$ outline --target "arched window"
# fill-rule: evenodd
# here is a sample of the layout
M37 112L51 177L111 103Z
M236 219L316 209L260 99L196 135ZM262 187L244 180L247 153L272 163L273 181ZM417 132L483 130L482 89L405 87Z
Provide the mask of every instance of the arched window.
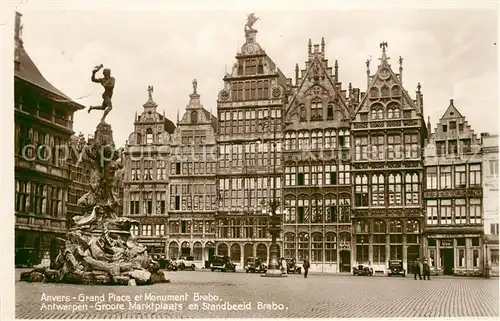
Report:
M227 244L223 243L222 243L218 245L217 250L217 254L219 255L228 256L228 248Z
M373 260L374 264L383 264L386 260L386 225L385 221L381 220L375 220L373 227Z
M385 234L387 233L386 229L386 225L385 221L381 220L376 220L374 223L373 231L374 235L376 233ZM386 241L382 242L385 243L385 242Z
M388 97L389 95L389 88L385 86L383 88L382 86L381 93L382 97Z
M321 233L317 232L312 234L311 241L312 248L311 255L311 261L314 262L322 262L323 260L323 236Z
M402 203L402 185L401 174L398 173L394 174L390 173L388 177L388 198L389 206L400 206Z
M198 115L197 111L192 111L191 114L191 124L197 124L198 120Z
M309 234L304 232L298 235L298 261L302 261L307 257L309 257Z
M146 131L146 144L148 144L148 145L153 143L153 132L151 128L148 128Z
M341 194L339 197L339 222L342 223L350 223L351 221L351 198L349 194Z
M392 108L388 108L387 113L387 117L388 119L392 119L394 116L394 112Z
M318 147L317 143L317 139L318 133L315 131L314 130L311 134L311 148L312 150L316 150Z
M327 120L333 120L334 116L334 109L332 105L328 105L327 108Z
M385 203L385 195L384 176L381 174L377 175L373 175L372 178L372 205L375 206L383 206Z
M286 258L295 258L296 256L296 238L294 233L286 233L284 236L284 254Z
M323 105L321 99L320 99L316 97L311 102L311 120L317 120L315 121L322 120L323 118Z
M368 206L368 179L367 175L357 175L355 179L355 205L358 206Z
M378 119L382 119L384 118L383 115L383 111L382 109L378 109L377 113L377 117Z
M396 96L400 95L400 90L399 86L395 85L391 88L392 96Z
M403 232L403 226L401 220L392 220L390 223L390 231L388 231L392 234L402 234ZM398 242L393 242L396 243L400 243Z
M246 261L246 258L250 257L254 257L253 251L254 252L253 248L253 244L248 243L244 245L244 258Z
M325 262L336 262L337 260L337 241L336 234L332 232L327 232L325 235Z
M310 222L309 211L309 199L307 195L299 195L297 205L297 222L300 223L308 223Z
M394 111L394 118L396 118L396 119L401 117L400 114L400 110L399 108L395 108Z
M179 248L177 242L174 241L169 244L169 254L170 258L174 260L178 258L179 254Z
M356 234L366 234L370 233L370 226L367 221L364 220L360 220L356 222L355 230L356 228Z
M371 118L372 120L376 120L377 118L377 111L376 109L372 109L371 112Z
M193 251L194 261L202 261L202 246L201 242L195 242L193 246Z
M301 105L299 110L300 112L300 116L299 114L300 120L301 122L305 122L307 119L306 110L305 106Z
M370 90L370 97L376 98L379 97L379 91L377 87L372 87Z
M405 195L406 205L418 205L419 203L419 175L416 173L410 174L412 173L407 173L405 176Z
M297 146L297 136L295 132L292 132L290 135L290 149L292 150L296 150Z
M319 223L323 222L323 199L322 195L318 194L312 196L312 216L311 223Z
M406 233L419 233L419 222L416 220L408 220L406 227Z
M265 262L267 262L267 248L265 244L261 243L257 245L256 252L256 256Z
M325 205L325 223L336 223L338 219L337 214L337 203L336 196L333 194L327 194L324 201Z
M241 259L241 248L239 244L235 243L231 246L230 251L230 257L233 262L239 262Z

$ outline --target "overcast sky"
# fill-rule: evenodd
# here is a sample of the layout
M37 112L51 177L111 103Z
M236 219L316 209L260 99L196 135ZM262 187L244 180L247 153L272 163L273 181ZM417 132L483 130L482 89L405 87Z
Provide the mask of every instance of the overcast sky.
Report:
M153 97L161 114L164 109L168 118L175 122L177 111L182 115L192 89L192 79L196 78L203 106L215 114L217 94L223 87L222 78L235 62L235 55L244 42L244 27L247 13L254 12L259 19L254 26L258 31L257 40L288 78L293 78L295 63L303 70L309 37L317 45L324 36L326 44L326 55L332 67L335 59L339 60L339 77L346 89L349 82L363 91L367 91L365 60L372 56L371 68L374 73L380 54L379 42L385 41L389 44L387 52L394 71L398 71L398 57L403 56L403 85L414 100L417 83L421 83L424 96L425 117L430 116L433 129L453 97L458 110L467 117L475 132L498 132L498 126L497 21L497 11L490 9L424 9L406 8L390 9L338 10L323 8L308 10L271 10L258 6L241 10L177 10L173 7L150 6L141 10L119 10L119 6L97 10L90 6L85 10L72 9L67 6L53 4L48 6L30 1L17 9L23 14L23 38L26 50L47 80L70 97L86 106L101 103L102 86L90 82L91 71L94 66L101 63L112 70L116 83L113 101L114 108L107 118L107 122L112 124L116 144L121 147L133 129L134 114L141 111L148 97L148 85L154 86ZM75 132L92 133L102 114L97 110L88 115L85 109L76 113L74 128Z

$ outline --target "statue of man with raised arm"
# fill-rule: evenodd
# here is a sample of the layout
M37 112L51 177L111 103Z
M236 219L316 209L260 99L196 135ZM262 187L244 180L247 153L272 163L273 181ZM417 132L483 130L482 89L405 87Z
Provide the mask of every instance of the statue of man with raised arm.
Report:
M104 78L96 78L95 76L98 71L104 66L102 64L97 66L93 69L92 74L91 81L96 83L100 83L104 88L104 93L102 94L103 102L101 106L90 106L88 112L94 109L101 110L105 110L101 119L101 122L104 122L106 117L112 109L112 103L111 99L112 97L115 84L115 78L111 76L111 70L106 67L103 71Z

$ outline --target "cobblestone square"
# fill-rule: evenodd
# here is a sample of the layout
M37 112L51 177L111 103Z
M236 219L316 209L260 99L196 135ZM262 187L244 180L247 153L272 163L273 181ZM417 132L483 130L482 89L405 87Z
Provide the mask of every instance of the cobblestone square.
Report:
M96 318L115 319L120 318L217 318L221 317L302 318L430 317L493 317L499 315L499 294L498 279L437 277L426 281L414 280L413 276L401 277L359 277L343 275L313 274L306 279L301 275L290 275L286 278L271 279L261 277L257 274L222 272L185 271L168 273L172 283L149 286L126 287L86 286L59 284L48 284L16 282L16 318L29 319L44 319L75 318L79 319ZM107 299L111 293L119 296L130 295L132 303L124 302L122 310L98 311L100 305L93 302L78 302L78 295L93 296L100 296L104 294L106 304L117 305L123 303ZM70 297L70 302L55 302L58 307L74 305L85 306L86 310L74 311L42 310L42 305L49 306L53 302L43 301L42 296L46 298L58 295ZM150 297L173 295L178 295L178 301L167 301L160 307L160 301L153 302L144 299L145 294ZM235 305L240 304L241 310L210 310L215 304L220 307L229 304ZM134 304L134 297L143 293L143 298ZM206 296L195 302L196 294ZM198 309L189 308L191 304L198 304ZM187 292L187 301L182 297ZM156 306L145 304L154 302ZM15 275L19 278L19 271Z

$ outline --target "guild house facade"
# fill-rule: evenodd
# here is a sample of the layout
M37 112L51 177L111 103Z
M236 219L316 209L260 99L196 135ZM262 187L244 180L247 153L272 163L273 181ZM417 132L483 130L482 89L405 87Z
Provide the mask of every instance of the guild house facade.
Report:
M390 64L386 53L387 43L381 43L382 53L379 65L374 75L370 75L370 61L367 61L367 88L354 112L351 124L352 144L351 162L352 202L353 262L370 262L376 273L385 272L388 260L402 260L406 271L412 272L412 262L421 255L423 223L422 198L423 167L421 149L427 136L427 129L425 125L423 101L420 85L417 86L416 100L413 100L403 86L403 59L399 57L399 73L395 73Z
M499 180L498 139L498 135L491 135L486 133L481 135L482 147L482 172L483 200L484 240L485 266L489 271L490 275L495 276L499 276L499 205L498 201L499 195Z
M283 138L283 164L284 168L283 195L286 210L283 219L284 236L283 240L284 258L296 258L300 262L309 257L312 271L325 272L351 272L351 189L349 149L350 145L350 117L359 99L359 90L349 86L349 92L343 89L338 76L338 64L336 60L333 68L329 65L325 53L325 43L323 38L321 43L313 46L310 39L308 46L308 58L303 69L299 71L298 63L295 68L295 76L294 93L286 107L284 117L286 125Z
M207 111L200 102L200 96L197 92L197 83L194 79L192 92L189 102L181 119L177 121L177 126L171 137L170 144L169 178L168 227L168 246L167 257L173 259L183 256L193 256L194 263L197 268L208 267L208 263L215 253L215 232L216 228L214 219L217 203L215 179L217 150L216 145L216 138L217 118Z
M441 118L425 149L425 183L426 189L424 195L426 213L424 230L426 247L425 255L429 260L435 273L450 275L481 275L483 266L483 200L482 173L483 169L480 145L480 141L476 136L464 117L454 105L454 101L450 99L450 104Z
M70 138L73 134L73 117L75 112L84 108L56 88L46 80L26 52L22 38L21 14L16 12L14 38L15 42L14 65L15 157L15 257L16 265L28 265L41 263L47 265L54 260L59 250L57 238L66 235L69 218L67 209L68 197L68 188L71 184L67 162L68 150Z
M130 135L123 152L124 175L123 180L123 215L139 221L140 227L134 226L130 231L137 236L138 240L148 248L148 252L155 256L164 255L166 250L167 234L168 193L169 183L169 147L168 142L175 129L174 123L156 110L158 106L152 98L153 86L148 87L149 98L143 106L142 114L135 116L134 127L134 132Z
M281 155L282 113L287 93L287 84L291 83L256 41L257 31L251 27L253 23L250 18L245 29L246 41L236 56L236 62L230 72L223 77L224 87L219 93L217 102L218 124L217 142L218 146L218 156L216 182L218 198L216 216L216 254L227 255L241 268L246 257L259 257L268 262L271 237L268 231L269 203L273 197L272 190L276 189L276 198L281 200ZM273 176L276 177L276 186L273 186Z

